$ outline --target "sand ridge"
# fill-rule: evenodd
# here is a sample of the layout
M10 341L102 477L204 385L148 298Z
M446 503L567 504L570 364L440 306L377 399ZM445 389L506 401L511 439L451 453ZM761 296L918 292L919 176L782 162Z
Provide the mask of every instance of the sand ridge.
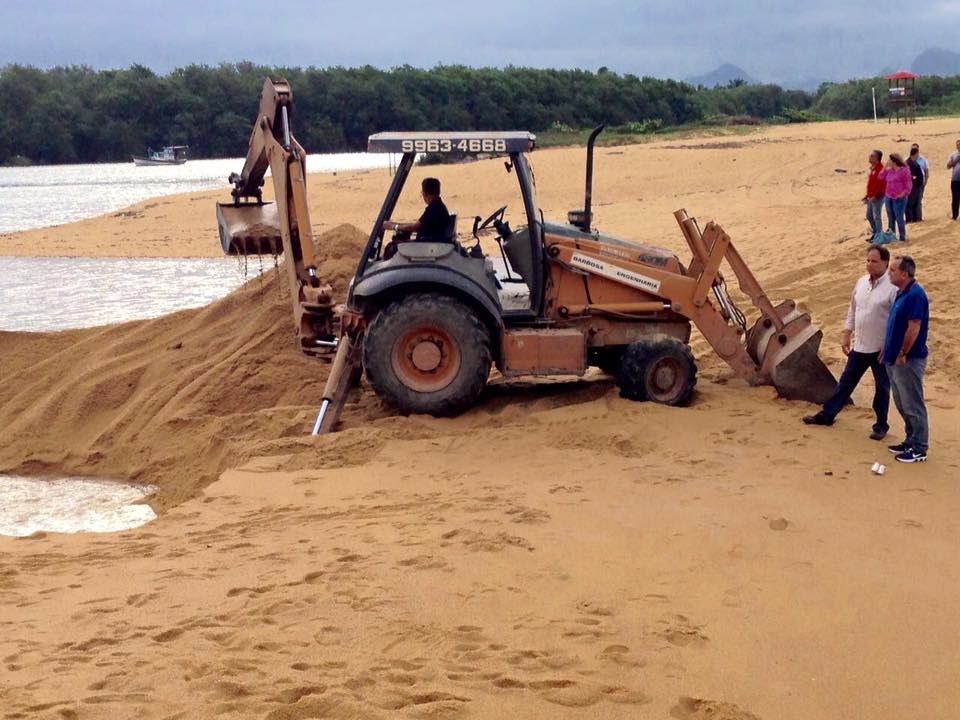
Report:
M347 406L344 431L321 439L308 437L327 366L301 357L293 341L288 300L273 271L210 306L152 320L60 333L0 335L0 470L115 475L158 483L159 520L143 528L109 535L0 538L0 705L8 717L95 718L530 717L748 720L765 718L950 716L957 703L957 522L960 445L954 247L960 232L945 216L946 178L936 160L952 143L952 121L936 120L913 127L935 172L926 200L926 223L911 227L909 245L933 304L928 394L932 423L931 460L922 467L891 467L881 479L868 471L884 450L870 440L869 381L831 430L799 423L811 406L778 400L770 387L747 388L694 337L701 379L691 408L676 409L620 399L610 379L596 372L578 382L491 381L480 406L458 418L397 417L363 386ZM824 356L836 372L842 364L838 338L851 286L863 267L862 166L872 145L891 149L901 130L860 122L766 129L735 140L710 138L598 151L597 224L625 236L682 250L671 212L679 206L724 224L773 299L793 297L810 309L825 331ZM341 295L386 180L381 173L310 178L322 273ZM533 155L545 212L555 218L582 193L582 153L558 149ZM451 189L448 201L468 217L467 188L476 189L485 210L495 208L503 166L492 162L438 169ZM77 249L103 250L93 238L116 234L114 247L133 254L146 245L125 241L135 217L103 218L46 233ZM198 248L204 234L218 253L211 193L171 198L168 212ZM43 230L0 239L0 248L43 242ZM407 198L397 214L414 216L417 203Z

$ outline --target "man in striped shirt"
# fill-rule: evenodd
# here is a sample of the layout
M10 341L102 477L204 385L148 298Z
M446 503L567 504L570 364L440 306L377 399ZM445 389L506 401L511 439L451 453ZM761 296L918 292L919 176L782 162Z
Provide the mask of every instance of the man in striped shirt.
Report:
M803 418L805 424L832 425L836 416L849 401L854 390L868 369L872 371L875 382L873 406L876 418L869 438L876 440L882 440L890 429L887 421L890 395L890 381L882 359L879 355L884 343L887 322L897 291L887 273L890 255L886 247L877 244L867 249L866 274L858 279L852 294L842 338L842 349L847 358L847 363L833 395L817 413Z

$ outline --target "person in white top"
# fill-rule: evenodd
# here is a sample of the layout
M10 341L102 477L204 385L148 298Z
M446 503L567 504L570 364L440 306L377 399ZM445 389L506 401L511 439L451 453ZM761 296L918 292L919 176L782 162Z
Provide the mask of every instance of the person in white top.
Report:
M867 274L858 279L852 294L842 338L842 349L847 358L846 366L832 396L817 413L803 418L805 424L832 425L837 415L850 400L852 393L868 369L872 370L875 382L873 409L877 417L869 438L882 441L890 428L887 421L890 395L890 382L880 354L884 342L887 320L898 290L887 275L890 254L886 247L877 245L867 249Z

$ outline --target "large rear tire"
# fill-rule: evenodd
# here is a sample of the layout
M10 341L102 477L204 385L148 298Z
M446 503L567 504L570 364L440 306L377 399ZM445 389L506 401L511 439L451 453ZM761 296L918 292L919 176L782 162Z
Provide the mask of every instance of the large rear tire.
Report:
M416 293L393 302L377 314L367 329L363 352L363 362L370 384L383 400L404 413L426 413L439 416L456 415L474 404L485 386L492 362L490 333L474 312L459 300L439 293Z
M636 341L629 346L624 354L618 378L622 397L641 401L648 400L672 406L681 406L689 404L696 381L697 370L692 353L688 345L674 338L660 335Z

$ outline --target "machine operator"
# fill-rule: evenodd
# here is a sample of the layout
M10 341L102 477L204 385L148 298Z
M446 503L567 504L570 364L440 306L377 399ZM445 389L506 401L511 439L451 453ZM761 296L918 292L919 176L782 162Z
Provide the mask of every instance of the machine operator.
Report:
M419 219L413 222L402 222L391 220L384 221L383 226L384 231L391 230L401 235L408 235L416 231L416 241L431 242L443 242L449 240L446 236L450 219L450 215L441 198L441 186L438 178L427 177L422 182L422 196L426 206L425 210ZM394 239L398 241L404 241L403 237Z

